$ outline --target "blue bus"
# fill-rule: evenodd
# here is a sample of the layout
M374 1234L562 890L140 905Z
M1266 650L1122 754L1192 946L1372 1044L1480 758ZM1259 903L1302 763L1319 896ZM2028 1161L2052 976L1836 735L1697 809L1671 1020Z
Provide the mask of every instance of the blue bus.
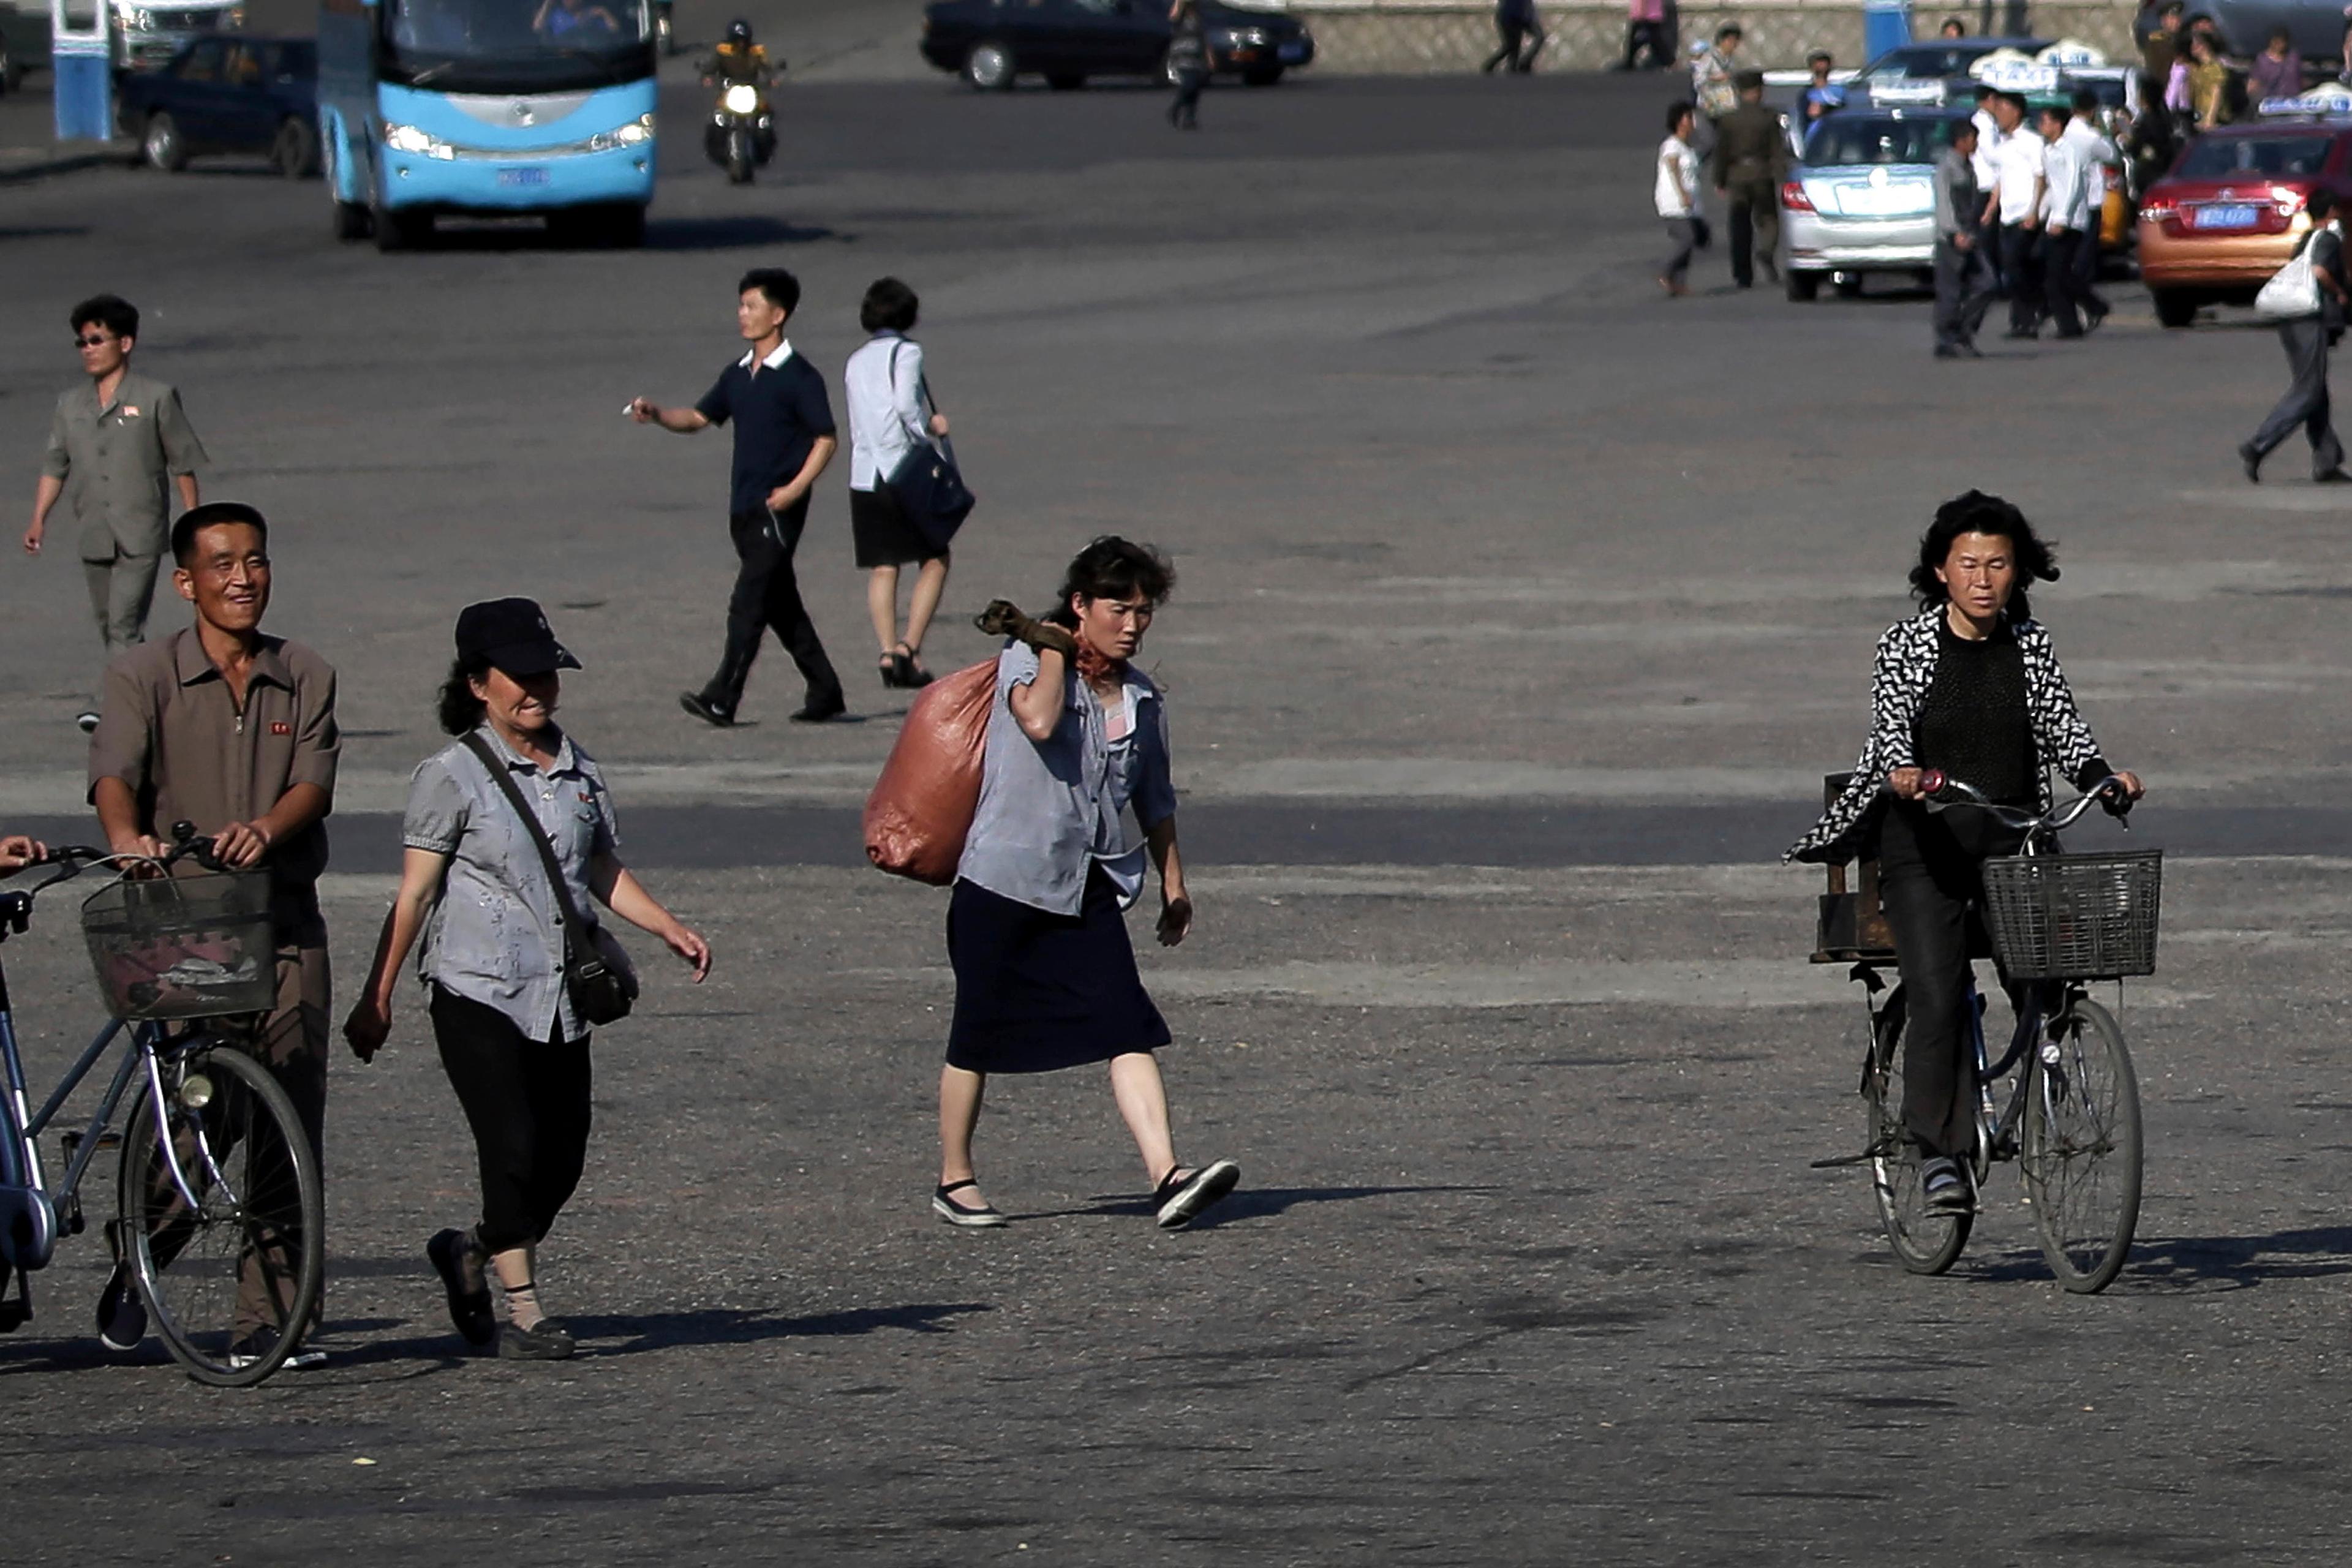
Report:
M560 238L628 247L641 241L655 184L656 34L650 0L321 0L319 34L320 144L336 237L352 241L372 234L387 251L427 243L437 215L544 216Z

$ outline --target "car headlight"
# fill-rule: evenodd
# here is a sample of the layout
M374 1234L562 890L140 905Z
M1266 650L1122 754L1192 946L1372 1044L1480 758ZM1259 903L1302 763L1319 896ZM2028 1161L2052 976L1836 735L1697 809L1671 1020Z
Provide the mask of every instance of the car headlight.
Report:
M591 153L646 143L654 138L655 115L648 113L631 122L608 132L600 132L586 139L585 149Z
M751 85L740 83L728 87L722 98L723 106L732 114L748 115L757 111L761 101L759 90Z
M454 146L414 126L386 121L383 130L385 145L394 151L446 161L455 159Z

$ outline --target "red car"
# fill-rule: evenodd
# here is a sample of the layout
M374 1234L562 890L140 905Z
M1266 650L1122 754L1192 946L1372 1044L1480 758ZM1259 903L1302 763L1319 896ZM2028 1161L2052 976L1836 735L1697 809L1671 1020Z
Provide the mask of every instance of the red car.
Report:
M2352 120L2297 117L2263 120L2213 129L2190 142L2169 174L2144 193L2139 212L2137 259L2159 321L2167 327L2187 327L2203 304L2250 302L2263 282L2289 259L2311 225L2305 208L2310 192L2325 185L2341 201L2352 195Z

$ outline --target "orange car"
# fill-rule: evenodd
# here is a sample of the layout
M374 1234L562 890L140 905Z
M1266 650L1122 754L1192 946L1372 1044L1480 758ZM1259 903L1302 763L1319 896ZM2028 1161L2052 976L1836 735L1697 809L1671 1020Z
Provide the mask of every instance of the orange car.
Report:
M2201 305L2222 302L2247 303L2272 275L2290 258L2310 224L2305 206L2310 192L2325 185L2341 199L2352 194L2352 120L2284 117L2217 128L2191 140L2170 173L2145 192L2139 211L2138 258L2141 275L2164 327L2187 327Z

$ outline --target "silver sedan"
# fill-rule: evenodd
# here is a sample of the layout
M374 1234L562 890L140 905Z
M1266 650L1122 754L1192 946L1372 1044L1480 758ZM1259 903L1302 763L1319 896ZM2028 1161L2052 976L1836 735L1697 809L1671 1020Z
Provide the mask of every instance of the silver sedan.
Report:
M1932 281L1934 242L1933 165L1968 114L1960 110L1926 107L1915 109L1855 109L1836 112L1816 122L1781 192L1786 288L1790 300L1811 300L1826 279L1848 296L1858 293L1871 273L1895 273Z

